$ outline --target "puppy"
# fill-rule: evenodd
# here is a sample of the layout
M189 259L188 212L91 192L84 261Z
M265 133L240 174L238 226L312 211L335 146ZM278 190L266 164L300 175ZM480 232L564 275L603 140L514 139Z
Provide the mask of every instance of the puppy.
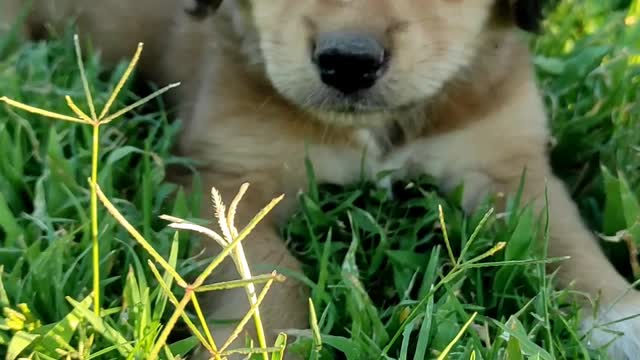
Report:
M545 111L535 80L523 31L536 31L541 17L542 1L530 0L225 0L216 11L220 1L164 0L162 6L150 1L111 0L100 5L99 15L109 19L111 29L105 29L91 9L79 14L81 33L90 34L107 58L122 57L125 48L113 43L124 39L153 43L150 63L142 65L153 81L183 80L182 88L175 98L186 126L180 142L181 151L204 162L205 193L214 185L228 202L244 181L253 184L239 211L239 224L245 223L274 196L285 193L287 201L244 242L250 264L267 271L279 266L299 271L299 265L278 236L277 225L291 212L296 192L305 188L304 157L309 155L319 181L345 185L360 178L363 152L366 175L373 177L381 170L395 169L396 178L426 174L435 176L446 191L465 184L464 206L470 212L487 193L512 193L518 190L522 173L526 169L523 199L540 212L545 206L545 188L550 202L550 257L571 256L558 267L560 286L571 286L594 297L600 294L606 311L585 320L585 325L616 320L640 312L640 295L635 289L622 296L631 286L607 261L590 231L586 228L562 182L551 173L546 146L550 138ZM272 340L276 330L307 327L306 290L290 278L285 284L275 286L260 310ZM212 318L239 318L249 309L243 290L216 293L207 307ZM633 359L640 350L640 320L633 319L612 326L625 334L609 348L613 359ZM53 9L76 14L80 0L56 0ZM230 262L212 280L226 280L238 277ZM232 328L214 326L214 335L225 339ZM610 339L605 332L595 332L592 340L600 345ZM148 26L129 26L157 22L160 34L150 32ZM36 14L42 14L42 4L35 6ZM206 248L215 255L215 243Z

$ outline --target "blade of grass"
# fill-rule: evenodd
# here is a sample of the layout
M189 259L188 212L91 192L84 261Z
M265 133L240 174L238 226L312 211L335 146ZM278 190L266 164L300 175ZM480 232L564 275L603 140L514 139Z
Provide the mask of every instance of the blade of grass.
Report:
M162 266L164 270L171 274L179 285L184 288L188 287L186 282L176 271L147 241L124 217L104 194L98 184L92 184L96 189L97 196L109 212L118 222L122 226L126 229L129 233L149 254L152 258Z
M129 65L116 86L112 92L100 115L97 119L102 121L109 111L112 105L124 86L124 85L129 78L139 60L144 46L143 43L139 43L136 51Z
M235 280L211 284L207 285L203 285L194 290L197 292L208 292L215 291L232 289L236 288L245 287L248 283L259 284L265 283L271 280L282 282L286 280L284 276L280 274L272 275L274 274L266 274L257 276L247 279Z
M85 69L83 62L81 49L80 46L78 34L74 34L74 44L76 56L77 64L78 68L80 72L81 80L85 94L86 99L91 113L91 118L93 121L97 121L96 113L94 104L93 97L89 88L89 84L86 76Z
M1 96L0 100L11 106L28 112L46 117L70 122L86 124L84 120L69 116L60 114L53 112L41 109L15 101L5 96Z
M132 104L127 106L113 114L99 121L102 124L107 124L140 106L145 104L151 100L163 94L176 87L180 86L180 83L175 83L168 85L137 101Z
M438 357L437 360L442 360L446 359L449 353L453 347L460 339L466 331L467 329L473 322L478 313L476 311L464 325L453 340L452 340Z
M442 232L447 249L450 260L453 265L457 264L457 261L453 253L449 238L445 220L444 217L443 209L442 205L438 205L438 210L440 223L442 230Z
M252 304L249 310L245 316L241 320L238 324L235 329L219 350L224 353L224 352L232 343L239 335L247 323L253 316L266 296L270 288L273 283L273 280L269 280L264 286L257 299L256 303ZM274 271L273 276L275 277L276 273ZM267 347L262 347L263 349Z
M152 261L148 260L148 265L156 279L160 285L162 289L169 299L172 304L177 307L179 305L179 301L171 291L168 285L161 276L158 270L155 266ZM213 351L217 352L215 341L210 342L206 339L187 315L183 313L182 318L192 332L199 340L210 352Z

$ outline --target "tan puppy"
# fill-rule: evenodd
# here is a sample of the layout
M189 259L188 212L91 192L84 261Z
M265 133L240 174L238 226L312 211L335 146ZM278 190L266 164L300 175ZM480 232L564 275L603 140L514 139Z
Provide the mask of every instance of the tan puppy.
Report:
M607 261L590 231L586 228L562 183L551 172L547 155L549 132L543 104L534 78L527 46L520 29L533 30L539 18L540 0L237 0L224 2L216 15L205 14L206 7L199 6L200 20L171 5L161 6L144 1L112 0L99 6L114 28L105 29L95 21L96 14L89 9L80 17L81 30L90 34L108 58L123 56L131 52L132 42L123 49L113 38L150 42L165 59L146 53L148 74L156 81L186 81L176 99L182 107L186 128L181 140L181 150L205 163L205 186L219 188L228 202L245 180L253 183L247 199L243 202L239 222L244 223L275 195L287 193L288 204L279 207L280 213L264 222L245 245L252 266L300 268L277 235L277 222L289 213L296 192L306 186L303 162L306 145L319 181L345 184L359 179L363 154L366 150L366 172L372 176L382 170L398 168L397 177L426 173L437 177L445 190L465 183L465 207L471 210L486 193L499 191L510 194L517 189L523 169L527 169L524 197L540 211L544 206L544 189L548 186L551 221L550 256L572 256L560 266L559 281L595 297L601 291L605 305L613 306L598 322L617 320L640 312L640 294L633 290L618 303L613 302L630 286ZM307 328L306 295L303 288L289 279L285 285L275 286L261 310L268 329ZM610 347L613 359L635 358L640 351L640 320L634 319L612 326L626 333ZM248 308L243 291L216 293L208 312L214 318L240 317ZM217 280L237 277L230 263ZM160 34L150 33L145 23L158 20ZM63 11L76 13L74 4L59 0ZM610 336L598 331L593 341L603 343ZM231 329L215 327L216 335L224 338ZM140 26L129 28L132 16Z

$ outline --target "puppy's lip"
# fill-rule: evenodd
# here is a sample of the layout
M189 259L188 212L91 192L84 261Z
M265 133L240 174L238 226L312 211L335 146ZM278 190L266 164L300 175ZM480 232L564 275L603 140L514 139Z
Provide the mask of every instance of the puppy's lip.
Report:
M314 111L318 111L328 113L338 114L353 115L364 115L377 113L382 112L387 112L393 110L393 109L383 106L372 106L353 103L351 104L347 104L336 106L311 106L310 109Z
M350 114L355 115L359 114L364 115L382 112L387 112L393 110L390 108L375 107L357 108L353 107L351 108L347 108L329 109L324 111L333 113L344 114Z
M341 126L361 128L375 127L390 120L392 112L383 110L377 111L364 112L361 110L357 110L352 112L342 111L335 111L324 109L309 109L314 118L322 122L323 123L341 127Z
M356 93L347 95L343 94L328 94L314 103L307 103L307 107L314 110L330 113L343 114L366 114L392 110L388 105L386 100L383 98L374 96L372 93L365 92Z

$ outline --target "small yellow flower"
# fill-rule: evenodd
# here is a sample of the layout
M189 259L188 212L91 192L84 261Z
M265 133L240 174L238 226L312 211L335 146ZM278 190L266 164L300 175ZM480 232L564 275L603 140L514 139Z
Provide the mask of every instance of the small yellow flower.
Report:
M4 321L0 324L0 328L16 332L19 331L33 331L41 326L41 322L34 317L27 304L22 303L17 305L18 311L6 306L3 310Z

